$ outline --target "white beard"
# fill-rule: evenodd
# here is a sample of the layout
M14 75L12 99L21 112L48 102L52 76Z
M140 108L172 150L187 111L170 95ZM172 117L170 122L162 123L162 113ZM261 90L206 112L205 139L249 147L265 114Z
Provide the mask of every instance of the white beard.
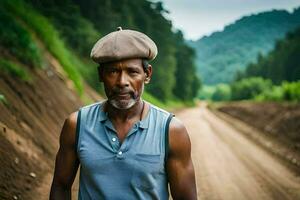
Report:
M111 99L113 100L108 100L111 105L116 108L122 110L128 109L135 105L136 104L138 100L136 99L131 98L127 100L119 100Z

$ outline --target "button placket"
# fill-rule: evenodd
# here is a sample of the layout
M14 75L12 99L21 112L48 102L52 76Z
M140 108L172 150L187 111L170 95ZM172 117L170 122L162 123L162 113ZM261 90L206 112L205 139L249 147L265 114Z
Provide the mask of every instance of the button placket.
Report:
M117 151L118 151L120 147L120 144L118 138L115 136L114 135L111 139L111 144L116 152Z
M121 151L121 147L120 150L117 152L116 157L119 159L124 159L124 152L122 149Z
M114 130L107 129L108 142L109 142L114 152L118 152L119 147L120 149L120 144L115 132L114 131Z
M126 153L128 150L128 138L126 137L123 142L120 146L116 153L116 157L119 159L123 159L125 158L127 154Z

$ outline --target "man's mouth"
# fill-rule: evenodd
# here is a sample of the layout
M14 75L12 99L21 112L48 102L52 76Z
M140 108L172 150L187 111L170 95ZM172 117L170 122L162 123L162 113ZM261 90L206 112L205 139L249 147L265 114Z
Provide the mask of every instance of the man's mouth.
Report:
M128 92L124 93L116 93L113 95L117 98L126 98L131 97L131 94Z
M134 92L130 90L127 90L123 89L125 90L121 90L117 91L119 90L112 91L111 99L112 98L113 99L125 100L132 99L136 99L137 95L136 96Z
M120 93L116 94L116 96L125 97L131 95L128 93Z

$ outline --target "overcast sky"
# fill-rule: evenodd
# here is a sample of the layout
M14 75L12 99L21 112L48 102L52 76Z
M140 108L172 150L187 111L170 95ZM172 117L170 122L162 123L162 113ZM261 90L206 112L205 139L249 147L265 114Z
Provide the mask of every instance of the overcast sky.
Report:
M222 0L224 1L218 0L161 0L164 4L166 10L171 11L166 17L172 20L174 26L182 30L186 39L191 39L195 40L205 35L208 35L215 31L222 30L227 25L242 17L242 16L269 10L276 9L285 9L292 11L296 7L300 7L300 0Z

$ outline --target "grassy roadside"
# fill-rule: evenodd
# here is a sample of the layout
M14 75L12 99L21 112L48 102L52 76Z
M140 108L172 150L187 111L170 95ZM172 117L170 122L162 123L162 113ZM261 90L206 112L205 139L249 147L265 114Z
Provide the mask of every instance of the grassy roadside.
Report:
M18 64L2 58L0 58L0 70L5 72L11 76L14 77L18 77L22 80L28 82L32 81L32 78L26 69Z
M48 20L33 10L32 8L22 1L18 0L5 0L0 3L5 6L5 8L15 16L16 16L32 29L38 37L42 40L46 47L51 53L60 63L70 79L72 80L79 94L82 95L83 91L82 77L81 76L76 67L81 64L77 57L70 52L65 45L63 41L59 38L59 34Z

